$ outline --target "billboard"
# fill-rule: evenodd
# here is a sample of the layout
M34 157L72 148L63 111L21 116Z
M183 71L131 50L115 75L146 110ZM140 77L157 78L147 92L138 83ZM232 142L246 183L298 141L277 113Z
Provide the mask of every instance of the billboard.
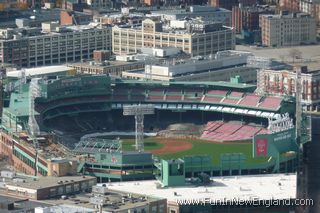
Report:
M256 139L255 148L255 155L258 157L262 155L262 156L267 157L268 143L268 139L267 137L265 138L258 138Z
M265 134L255 135L253 139L253 157L264 157L277 156L282 153L290 151L297 151L297 146L295 140L295 128L291 128L291 129L284 130L279 132L269 134Z

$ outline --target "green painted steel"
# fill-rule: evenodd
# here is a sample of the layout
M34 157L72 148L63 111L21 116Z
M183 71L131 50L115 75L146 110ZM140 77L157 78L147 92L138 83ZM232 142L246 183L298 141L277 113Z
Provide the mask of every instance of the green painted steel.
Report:
M295 129L293 128L291 129L271 134L265 134L255 135L253 139L253 157L257 157L261 156L268 157L272 156L273 157L277 157L279 154L291 151L297 151L297 145L295 139Z
M14 150L15 150L20 154L25 157L29 160L33 162L34 163L35 163L35 159L27 154L16 146L14 146Z
M161 179L162 185L166 187L177 186L181 186L185 185L185 165L183 160L181 159L177 159L175 160L161 160L162 169L161 170Z

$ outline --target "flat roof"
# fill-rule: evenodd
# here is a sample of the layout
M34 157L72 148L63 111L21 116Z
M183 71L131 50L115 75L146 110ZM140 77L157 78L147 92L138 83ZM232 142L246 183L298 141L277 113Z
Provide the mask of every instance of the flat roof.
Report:
M256 87L256 85L243 83L233 83L226 81L206 82L200 82L202 81L197 82L183 81L170 82L152 81L154 80L148 81L128 80L123 80L121 81L116 81L116 84L145 84L164 85L186 85L193 86L191 85L204 86L218 86L234 88L242 88L240 89L251 88Z
M168 202L174 202L178 199L200 199L209 198L217 200L231 199L235 199L239 198L247 200L257 198L261 200L274 199L288 199L296 197L296 174L272 174L270 175L261 175L217 177L210 178L213 182L211 185L203 186L188 185L176 187L161 188L157 188L158 181L156 180L143 181L135 182L137 181L113 183L106 183L107 188L114 191L119 191L128 193L143 194L147 196L155 196L161 198L167 198Z
M21 92L15 93L11 93L9 107L3 109L18 117L21 116L29 116L29 89L26 85ZM36 115L39 113L35 112Z
M66 65L69 67L73 67L71 66L77 67L75 66L92 67L102 68L107 67L118 66L134 64L143 64L146 62L142 61L136 60L134 61L106 61L109 63L99 63L95 62L92 66L90 63L90 61L86 62L82 62L70 63Z
M17 187L30 189L39 190L37 189L48 188L58 186L60 185L65 185L72 182L78 182L86 180L92 180L96 179L96 177L86 176L69 176L57 177L51 176L47 176L45 177L41 177L33 179L32 178L28 178L24 179L24 182L16 182L7 183L6 186L9 187ZM57 183L59 182L62 181L62 183L61 184Z
M111 191L108 191L106 195L102 196L107 200L106 204L102 208L102 213L119 212L128 212L128 209L137 208L145 206L152 202L159 201L163 200L163 198L151 197L147 197L144 195L136 195L134 194L130 197L133 199L125 199L123 203L123 198L129 196L125 193L120 193ZM94 204L90 203L90 198L93 197L92 193L81 193L74 196L65 200L52 198L48 200L43 200L43 202L57 206L49 209L54 212L57 207L61 207L65 210L74 206L77 206L78 210L86 210L93 209ZM64 212L72 213L72 211L66 211Z
M20 205L14 205L14 209L10 210L0 208L1 213L17 213L26 212L34 209L35 208L40 206L45 208L50 206L50 204L48 204L41 202L32 201L24 199L16 198L10 197L12 196L2 195L1 193L0 198L0 203L16 203Z
M25 70L25 74L27 77L29 76L44 75L49 74L62 72L66 72L71 70L74 69L67 66L61 65L58 66L48 66L33 68L23 69ZM7 72L7 77L12 77L17 78L21 76L21 74L22 70L16 70L18 71L13 71Z

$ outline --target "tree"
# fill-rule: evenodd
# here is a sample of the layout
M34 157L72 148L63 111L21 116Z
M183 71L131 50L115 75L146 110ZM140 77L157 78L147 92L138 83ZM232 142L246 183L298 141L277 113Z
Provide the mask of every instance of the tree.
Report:
M289 57L293 58L292 59L292 63L294 63L295 59L301 59L302 57L302 52L300 50L296 49L290 49L289 51L289 55L288 53Z

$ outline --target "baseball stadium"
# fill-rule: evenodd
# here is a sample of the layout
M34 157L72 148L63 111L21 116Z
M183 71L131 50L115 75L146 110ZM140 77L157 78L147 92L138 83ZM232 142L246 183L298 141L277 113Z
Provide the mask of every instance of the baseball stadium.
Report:
M295 102L292 98L255 94L255 85L243 84L240 77L232 77L229 82L167 82L111 79L108 75L76 75L51 78L43 78L20 80L8 80L3 106L0 152L7 157L16 170L32 175L62 175L64 167L68 172L96 176L100 182L148 179L153 178L161 173L161 164L170 160L178 160L184 164L183 168L187 177L194 177L203 172L212 176L258 174L296 171L296 157L295 128L293 124L295 109ZM152 106L152 113L148 113L143 116L143 149L137 149L136 135L137 115L124 115L124 108L130 106Z

